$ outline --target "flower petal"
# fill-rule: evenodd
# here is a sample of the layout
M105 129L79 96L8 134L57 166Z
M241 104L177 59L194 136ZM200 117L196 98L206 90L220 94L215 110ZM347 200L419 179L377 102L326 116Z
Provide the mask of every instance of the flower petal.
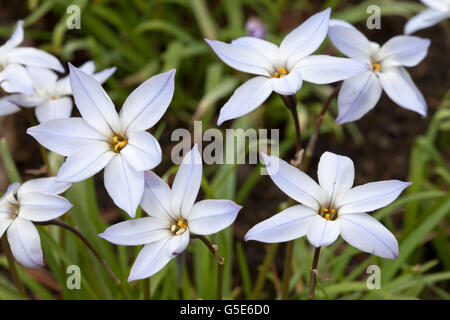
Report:
M156 75L147 80L134 90L127 98L120 112L120 117L123 126L123 130L127 132L134 131L146 130L153 126L156 122L160 120L163 115L166 111L173 96L174 90L174 83L175 69L170 70L170 71Z
M104 182L106 189L116 205L120 208L128 213L130 217L134 217L136 213L136 210L142 198L144 190L144 173L141 171L137 171L127 162L123 156L116 154L105 167L104 176Z
M196 143L193 148L184 156L174 180L172 187L171 205L172 213L177 216L187 218L198 194L200 188L202 177L202 158Z
M241 37L232 41L232 45L235 45L247 48L253 51L256 51L263 56L274 65L276 65L278 58L278 46L272 43L265 40L259 38L246 36L247 37Z
M38 192L52 194L59 194L67 190L73 184L65 182L57 182L56 177L49 177L45 178L40 178L29 180L21 185L18 191L17 196L20 202L23 195L27 193L34 192Z
M236 218L239 211L242 207L230 200L217 200L205 200L195 203L188 215L188 228L192 233L202 235L209 235L220 231L226 228L232 224Z
M128 136L128 143L125 148L121 150L121 154L130 165L132 165L135 170L140 171L148 170L152 169L158 165L161 161L162 157L162 152L159 144L155 137L149 133L145 131L133 131Z
M335 57L324 55L312 55L301 60L296 64L295 68L300 71L304 81L311 82L317 84L327 84L347 79L365 71L369 71L370 69L368 64L352 59Z
M382 88L378 78L371 70L357 75L344 81L338 95L338 104L339 114L336 121L339 124L358 120L373 108L379 100L382 93Z
M9 62L16 63L28 66L33 66L47 68L55 70L59 72L64 72L64 68L56 57L42 50L30 47L22 47L18 48L14 48L8 51L6 57Z
M405 24L404 31L405 34L411 34L419 30L427 28L437 24L448 17L448 13L446 12L430 8L423 11L419 13L413 17Z
M38 268L43 266L43 255L38 232L32 222L17 217L7 230L7 237L12 252L16 260L22 265L29 268Z
M72 112L72 99L68 97L61 97L63 98L53 99L49 100L41 104L36 107L35 112L37 120L41 123L52 120L57 119L66 119L70 117Z
M0 52L4 52L9 50L19 45L23 42L24 34L23 25L23 21L19 20L13 33L9 39L0 48Z
M331 9L329 8L321 12L317 13L309 18L299 26L286 35L280 45L280 60L285 61L286 67L290 70L298 61L316 51L324 40L327 34Z
M332 208L337 196L344 194L351 189L353 185L355 173L353 161L349 158L345 156L341 156L330 152L326 152L321 155L318 167L318 176L319 184L326 193Z
M382 68L397 66L406 66L411 67L415 66L423 60L428 53L428 49L431 43L430 39L424 39L413 36L396 36L387 41L380 49L376 57L377 61L382 61Z
M112 137L113 133L122 133L119 117L111 100L101 86L101 84L91 76L78 69L69 63L70 73L70 81L75 102L77 107L83 118L89 125L97 130L107 137Z
M377 220L371 216L365 213L359 213L340 216L338 219L341 229L341 235L343 239L351 245L361 250L378 256L383 258L396 259L399 251L398 247L398 243L393 234L387 229Z
M34 137L39 143L48 149L64 156L69 156L90 144L102 142L106 143L102 134L90 127L82 118L75 117L73 118L52 120L42 124L27 129L27 133Z
M172 215L170 206L171 196L171 191L169 186L159 177L155 173L147 170L144 174L145 183L143 196L141 201L141 205L145 212L150 215L150 216L168 220L169 219L176 220L176 218Z
M419 0L427 6L434 9L444 11L449 11L450 9L450 4L449 0Z
M266 220L259 223L250 229L245 236L245 241L254 240L267 243L276 243L294 240L307 234L308 227L312 217L317 216L317 212L309 207L302 205L297 205L286 209Z
M22 93L27 95L32 96L34 92L33 89L33 84L31 79L28 73L24 67L19 64L11 63L6 66L4 70L0 72L0 81L1 87L5 92L10 93Z
M69 156L60 168L57 177L57 181L78 182L86 179L94 175L106 166L116 154L110 150L109 145L105 142L94 142L85 146Z
M408 72L402 67L394 67L383 71L379 75L380 82L387 95L397 104L406 109L417 112L423 116L426 116L427 112L427 104L422 94L412 80Z
M371 48L370 43L366 36L349 23L339 20L330 20L330 24L328 32L328 35L334 46L341 52L345 55L351 58L356 59L370 64Z
M58 76L53 70L43 67L30 66L26 66L26 69L35 87L42 88L49 88L53 87L56 83Z
M262 54L258 51L239 44L230 44L215 40L212 40L204 39L221 60L231 67L237 70L248 73L270 77L275 71L273 64Z
M173 236L166 240L163 240L147 244L142 249L132 267L128 280L129 282L135 280L147 278L153 275L159 271L174 257L185 249L189 242L189 232L186 232L179 236ZM176 248L176 251L172 250Z
M18 216L23 219L39 222L52 220L62 215L72 208L72 204L67 200L63 197L56 195L51 194L47 194L40 192L28 192L23 194L20 200L20 207Z
M254 110L258 107L269 97L273 90L272 86L271 79L259 76L250 79L245 82L239 87L235 91L225 105L221 109L217 125L221 125L225 121L237 118L247 114Z
M273 90L279 94L284 95L294 95L299 91L302 86L302 75L298 70L294 69L287 75L280 78L273 78L271 79Z
M16 113L20 111L20 109L17 105L13 103L8 100L8 97L4 97L0 98L0 116L5 116L10 115Z
M11 219L11 214L9 213L5 213L0 211L0 238L2 237L4 233L14 221L15 220Z
M99 234L100 237L114 244L131 246L142 245L166 239L172 236L170 229L169 221L168 220L151 217L143 217L145 218L132 219L115 224L107 228L103 233Z
M369 212L386 206L395 200L405 188L406 188L412 184L409 182L404 182L397 180L387 180L385 181L373 182L352 188L350 191L336 199L336 204L338 209L339 215L350 213L354 213Z
M308 227L307 236L310 243L316 247L328 246L335 242L339 235L341 230L340 225L336 220L328 220L324 218L319 215L314 215L316 216L312 217Z
M269 156L263 153L261 153L268 173L275 184L285 193L290 197L298 202L303 204L317 211L325 200L325 193L317 183L306 174L297 168L289 164L283 160L273 156Z

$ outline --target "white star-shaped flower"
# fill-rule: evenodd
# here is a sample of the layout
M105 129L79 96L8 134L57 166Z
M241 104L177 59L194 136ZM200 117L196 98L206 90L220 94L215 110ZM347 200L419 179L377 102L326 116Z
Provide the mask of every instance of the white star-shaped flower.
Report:
M352 160L347 157L325 152L321 157L318 167L318 184L306 174L295 167L278 158L262 154L269 174L274 183L291 198L301 204L293 206L254 226L245 236L245 240L255 240L268 243L273 243L289 241L306 235L310 243L316 247L327 246L331 244L341 235L343 239L351 245L363 251L385 258L395 259L398 255L398 244L394 236L377 220L367 213L386 206L396 199L404 189L412 183L393 180L375 182L353 187L354 177L354 166Z
M236 39L230 44L212 40L206 40L218 57L231 67L240 71L257 75L244 83L237 89L225 105L221 109L218 121L218 126L225 121L245 115L260 106L270 95L274 91L281 95L294 95L302 86L302 82L306 81L318 84L325 84L339 81L370 69L367 65L352 59L334 57L326 55L311 55L321 45L327 34L331 9L327 9L312 16L285 37L279 46L255 37L244 37Z
M430 27L450 17L450 0L419 0L424 4L428 7L428 8L411 18L406 24L404 28L404 34L411 34L419 30Z
M52 220L66 213L72 206L69 201L62 197L57 195L68 189L72 185L69 183L57 183L55 177L49 178L41 178L28 181L21 185L17 183L10 185L6 192L0 200L0 238L5 232L12 252L16 260L25 267L32 268L37 268L43 266L43 255L38 232L33 222L42 222Z
M50 69L28 66L26 68L32 80L35 93L31 96L23 94L13 94L5 98L10 102L21 107L35 107L35 112L37 120L41 123L51 120L69 118L71 115L73 105L71 97L72 91L68 75L58 80L58 75ZM94 77L98 82L103 83L115 72L115 67L109 68L95 74L95 65L93 61L88 61L79 68L81 70ZM6 107L3 110L0 102L0 115L4 115L3 112L8 112L10 109ZM16 111L20 110L18 107Z
M328 34L333 44L344 54L351 58L359 60L367 65L371 69L360 73L351 78L344 81L338 96L338 104L339 114L336 122L341 124L347 122L358 120L374 107L380 99L383 90L396 103L403 108L414 111L424 116L426 115L427 107L425 99L412 80L409 74L404 67L414 67L425 58L430 44L430 40L412 36L397 36L392 38L380 47L377 43L371 42L359 31L350 24L340 20L331 20Z
M107 191L116 205L133 217L140 202L144 191L144 171L152 169L161 162L161 149L157 140L145 130L151 128L160 119L167 109L174 93L174 69L155 76L145 81L128 96L118 115L114 105L97 80L91 76L69 64L70 70L70 82L75 103L82 117L51 120L37 126L29 128L27 132L31 135L41 144L50 150L68 157L58 172L58 181L78 182L89 178L104 168L104 183Z
M29 95L33 95L33 84L29 75L24 66L32 66L52 69L60 72L64 72L64 69L56 57L44 51L30 47L17 47L22 43L24 35L23 26L23 22L19 21L15 30L10 39L0 47L0 86L5 92L12 93L18 92Z
M105 230L106 231L99 236L115 244L133 246L144 245L137 258L131 270L128 281L146 278L151 276L159 271L173 258L185 250L188 245L191 234L204 235L210 235L224 229L233 223L241 207L230 200L204 200L194 203L200 188L202 177L202 160L196 144L191 151L184 157L171 188L160 178L150 170L145 173L145 192L140 206L151 216L122 222L114 225Z

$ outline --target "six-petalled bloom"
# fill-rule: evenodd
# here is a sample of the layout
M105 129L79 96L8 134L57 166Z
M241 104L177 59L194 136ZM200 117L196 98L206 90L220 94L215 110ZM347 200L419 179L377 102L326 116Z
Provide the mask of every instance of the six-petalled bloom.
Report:
M403 108L414 111L425 116L427 111L427 107L425 99L414 83L404 67L414 67L425 58L430 44L430 40L412 36L397 36L392 38L380 47L377 43L371 42L359 31L350 24L340 20L331 20L328 34L333 44L344 54L351 58L359 60L367 65L370 69L360 73L351 78L344 81L338 95L338 104L339 114L336 121L341 124L347 122L358 120L373 108L379 100L383 90L396 103Z
M233 223L241 207L230 200L204 200L194 203L200 188L202 177L202 162L200 153L196 144L191 151L185 155L179 168L171 188L160 178L151 171L145 172L145 190L141 206L150 216L121 222L108 228L99 236L115 244L135 246L144 245L137 258L131 270L128 280L130 281L149 277L161 270L171 259L185 250L188 245L191 234L204 235L209 235L224 229Z
M318 84L324 84L331 83L346 79L365 71L369 71L369 66L356 60L325 55L311 55L321 44L326 37L329 25L330 9L327 9L314 15L288 34L278 46L267 41L253 37L242 37L235 40L230 44L213 40L206 40L218 57L231 67L240 71L257 75L244 83L237 89L225 105L221 109L218 121L218 125L228 120L234 119L249 113L261 105L270 95L274 91L281 95L294 95L302 86L302 82L306 81Z
M21 185L18 183L11 184L4 195L0 200L0 237L6 232L6 234L12 253L17 261L24 266L30 268L37 268L43 266L43 255L38 232L33 222L42 222L52 220L66 213L72 206L69 201L57 194L62 193L72 185L69 183L58 183L55 177L49 178L41 178L27 181Z
M140 202L144 191L144 171L152 169L161 162L161 149L157 140L145 130L150 128L160 119L167 109L174 93L174 69L155 76L145 81L128 96L118 115L114 105L97 80L91 76L69 64L70 68L70 82L75 103L82 116L65 119L51 120L37 126L29 128L27 132L45 147L59 154L68 156L58 173L58 181L78 182L89 178L104 168L104 183L107 191L117 206L133 217Z
M406 24L404 28L404 34L411 34L419 30L430 27L450 17L450 0L419 0L425 4L428 8L411 18Z
M26 68L32 80L34 89L34 94L30 96L21 93L15 94L5 97L9 102L22 107L34 107L37 120L41 123L51 120L69 118L71 115L73 105L71 97L72 92L68 75L58 80L58 75L50 69L26 66ZM93 77L101 83L105 82L115 71L115 67L106 69L100 72L94 73L95 69L95 65L93 61L88 61L79 68ZM0 115L3 115L2 109L0 106ZM16 111L20 111L19 107L15 107ZM9 111L6 107L4 111ZM6 113L11 115L11 112Z
M64 69L56 57L42 50L30 47L18 47L22 42L24 37L23 22L19 21L15 30L9 40L0 47L0 86L5 92L12 93L19 92L29 95L33 95L33 85L30 77L24 66L32 66L52 69L60 72L64 72Z
M310 243L316 247L327 246L331 244L341 235L343 239L351 245L363 251L385 258L395 259L398 255L398 244L393 234L386 229L380 222L367 213L383 207L395 200L406 187L412 183L393 180L375 182L353 187L355 171L352 160L347 157L325 152L320 159L318 167L318 184L306 174L295 167L278 158L262 154L268 173L275 184L290 197L301 204L290 207L268 219L254 226L245 236L245 240L255 240L268 243L273 243L289 241L306 235Z

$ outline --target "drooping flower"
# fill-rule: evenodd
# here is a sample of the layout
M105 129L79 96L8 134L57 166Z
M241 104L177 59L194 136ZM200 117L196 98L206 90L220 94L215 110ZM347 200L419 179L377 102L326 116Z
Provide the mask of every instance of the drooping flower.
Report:
M5 92L12 93L16 93L17 92L29 95L33 95L33 85L30 77L24 66L32 66L52 69L60 72L64 72L64 69L56 57L44 51L30 47L17 47L22 43L24 35L23 26L23 22L19 21L15 30L9 40L0 47L0 86Z
M281 95L294 95L302 86L302 82L306 81L318 84L325 84L339 81L370 69L367 65L352 59L334 57L326 55L311 55L321 45L327 34L331 9L327 9L314 15L288 34L283 40L279 46L255 37L244 37L236 39L230 44L218 41L205 39L220 59L234 69L244 72L257 75L244 83L237 89L225 105L221 109L218 121L218 126L225 121L239 117L251 112L262 104L270 95L274 91Z
M301 204L290 207L251 228L245 236L245 240L255 240L268 243L273 243L289 241L306 235L310 243L316 247L327 246L331 244L341 235L343 239L351 245L363 251L385 258L395 259L398 255L398 244L393 234L386 229L380 222L367 213L383 207L395 200L410 183L396 180L391 180L368 183L360 186L353 187L354 179L354 166L352 160L347 157L325 152L321 157L318 168L318 184L306 174L295 167L278 158L262 154L269 174L274 183L291 198Z
M344 81L338 96L338 105L339 113L336 123L343 123L358 120L374 107L380 99L383 90L396 103L403 108L414 111L424 116L426 115L427 105L423 96L404 67L414 67L426 57L430 40L412 36L397 36L392 38L380 47L377 43L371 42L359 31L350 24L340 20L331 20L328 34L333 44L344 54L351 58L359 60L369 66L369 70L362 72Z
M9 102L21 107L35 107L35 112L37 120L41 123L51 120L69 118L71 115L73 105L71 97L72 91L68 75L58 80L58 75L50 69L26 66L26 68L32 80L34 89L34 94L30 96L23 94L12 94L6 98ZM98 82L103 83L115 72L115 67L109 68L95 74L95 65L93 61L88 61L79 68L81 70L94 77ZM3 111L0 105L0 115L3 115ZM4 111L8 112L10 109L5 106ZM16 111L20 110L18 107Z
M406 24L404 28L404 34L411 34L419 30L427 28L432 26L450 17L450 0L419 0L424 4L428 7L428 8L411 18Z
M133 217L140 202L144 191L144 171L152 169L161 162L161 149L157 140L145 130L150 128L160 119L167 109L174 92L174 69L155 76L145 81L128 96L119 114L116 111L114 105L97 80L91 76L69 64L70 70L70 81L75 103L82 117L51 120L37 126L29 128L27 132L45 147L59 154L68 156L58 173L58 181L78 182L89 178L104 168L104 183L107 191L116 205Z
M17 261L24 266L30 268L37 268L43 266L43 255L38 232L33 222L42 222L52 220L66 213L72 206L70 202L61 196L56 195L68 189L72 185L69 183L57 183L55 177L49 178L42 178L30 180L21 185L18 183L11 184L8 188L6 192L0 200L0 238L6 232L7 237L12 253Z
M146 278L151 276L159 271L173 258L185 250L192 234L203 235L210 235L224 229L233 223L241 207L229 200L203 200L195 203L196 198L199 191L202 177L202 163L201 156L196 145L183 159L171 188L160 178L151 171L145 172L145 189L141 204L142 208L151 216L121 222L110 227L99 236L115 244L133 246L144 245L137 258L131 270L128 281Z

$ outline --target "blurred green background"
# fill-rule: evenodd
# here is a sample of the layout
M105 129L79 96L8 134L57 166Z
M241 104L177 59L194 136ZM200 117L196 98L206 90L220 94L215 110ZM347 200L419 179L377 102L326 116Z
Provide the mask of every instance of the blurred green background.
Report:
M246 34L245 25L249 18L257 18L265 25L268 40L278 44L284 35L315 13L327 7L333 7L332 17L353 23L372 40L381 43L402 32L407 19L425 8L419 1L377 0L382 12L381 30L367 30L365 21L369 15L365 9L375 1L237 0L99 0L93 1L30 0L26 1L0 1L0 36L7 40L19 18L25 20L25 45L40 47L58 56L67 68L67 61L77 65L92 58L99 69L116 66L119 70L103 85L118 109L131 91L150 76L173 68L177 68L175 94L167 113L151 132L160 139L164 160L154 171L170 182L177 168L170 162L170 151L176 142L170 141L171 132L178 127L192 130L193 120L202 120L203 130L216 127L218 112L237 86L247 79L248 75L233 70L221 62L206 45L204 38L228 41ZM418 67L408 70L429 104L429 115L425 119L396 105L384 95L376 108L360 121L340 126L335 123L337 109L335 100L325 119L309 172L316 179L317 159L326 150L351 157L356 164L356 185L383 179L411 180L413 184L396 202L374 214L396 235L400 245L400 257L393 262L360 252L340 240L323 250L319 265L320 276L316 296L323 299L448 299L450 283L449 226L450 200L450 96L448 92L450 40L448 20L416 34L433 40L428 56ZM118 287L82 243L71 234L53 227L39 227L47 266L41 269L31 270L18 266L19 275L28 290L28 299L142 299L148 284L142 281L127 284L126 279L139 248L111 245L96 235L110 225L128 217L113 206L104 189L101 174L77 184L65 194L75 206L63 219L78 228L101 253L122 282ZM287 206L287 199L266 176L260 176L260 165L205 165L201 198L230 198L244 206L233 226L213 237L226 261L223 293L225 299L279 298L285 245L280 246L263 282L255 283L262 266L267 247L260 243L244 243L243 236L250 227ZM213 299L216 295L217 264L202 243L195 239L186 254L172 262L151 279L151 297L157 299ZM24 133L28 125L22 114L0 118L1 147L3 167L0 171L1 192L12 181L36 177L29 171L42 166L37 143ZM293 157L295 141L293 121L281 100L273 94L260 109L218 128L255 128L280 129L280 155L288 160ZM298 96L303 139L307 140L312 131L315 119L333 86L304 84ZM313 251L305 239L295 241L291 286L293 299L305 299ZM0 299L24 299L13 285L3 253L0 257ZM67 265L78 264L83 274L81 291L66 289ZM366 285L367 266L375 264L381 267L381 290L369 290ZM67 30L67 7L73 3L81 8L81 30ZM318 52L339 55L327 39ZM52 157L55 167L60 159Z

